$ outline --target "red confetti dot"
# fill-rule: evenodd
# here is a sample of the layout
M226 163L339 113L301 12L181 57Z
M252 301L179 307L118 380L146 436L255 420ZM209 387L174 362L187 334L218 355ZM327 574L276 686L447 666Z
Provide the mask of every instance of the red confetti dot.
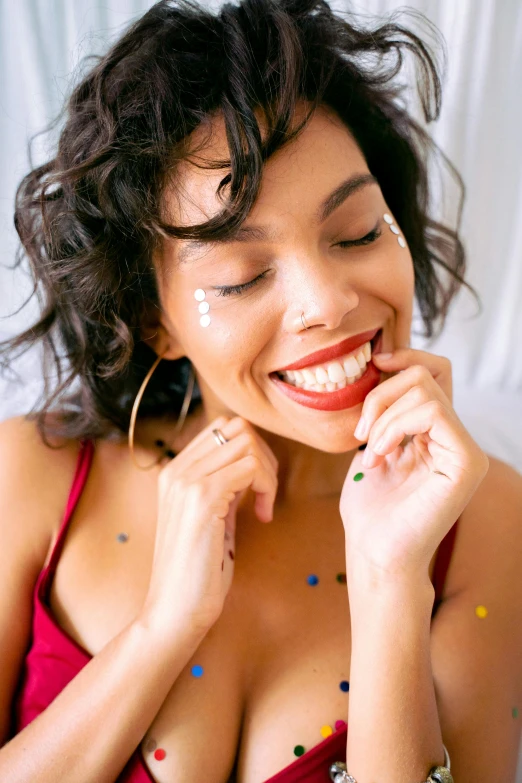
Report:
M221 570L225 569L224 568L224 559L222 562Z
M164 749L158 748L154 753L154 757L159 761L163 760L166 756L166 752Z
M336 731L342 730L347 725L345 721L343 720L337 720L335 723L335 727Z
M229 555L232 561L233 559L234 561L234 554L232 550L229 550Z

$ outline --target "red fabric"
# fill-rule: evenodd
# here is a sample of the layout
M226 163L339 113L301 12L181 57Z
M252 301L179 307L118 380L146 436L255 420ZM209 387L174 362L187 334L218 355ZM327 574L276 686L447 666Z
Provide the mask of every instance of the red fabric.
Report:
M44 710L91 659L90 654L78 644L56 623L48 604L49 589L63 545L70 520L87 479L94 451L93 441L84 441L81 446L74 478L60 530L48 565L41 572L36 583L33 596L33 618L31 643L26 656L13 706L13 733L17 734ZM347 727L345 726L310 749L303 755L264 783L331 783L328 769L333 762L346 760ZM455 539L456 523L441 543L434 571L435 602L434 612L439 602ZM117 783L155 783L142 757L141 747L138 747L117 779Z

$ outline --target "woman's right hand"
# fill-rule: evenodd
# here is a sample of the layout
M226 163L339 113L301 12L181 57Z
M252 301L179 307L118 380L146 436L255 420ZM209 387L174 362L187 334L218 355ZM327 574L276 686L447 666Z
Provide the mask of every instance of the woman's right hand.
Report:
M207 426L172 460L162 469L158 479L158 517L151 576L147 595L138 619L164 637L173 639L182 630L203 637L220 616L226 596L232 583L234 567L236 509L245 492L250 487L255 494L255 512L261 522L271 522L277 487L277 461L272 451L250 423L239 417L231 419L220 417ZM213 434L213 429L219 429L229 442L219 446Z

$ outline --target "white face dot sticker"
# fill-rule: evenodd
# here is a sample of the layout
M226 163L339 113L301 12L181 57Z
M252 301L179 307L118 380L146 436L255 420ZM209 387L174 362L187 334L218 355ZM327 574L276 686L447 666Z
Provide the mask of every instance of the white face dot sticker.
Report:
M405 241L402 236L398 236L397 239L400 246L404 248L406 247L406 245Z
M398 228L393 224L390 224L390 229L393 233L397 235L400 233Z
M209 303L205 301L206 294L203 289L197 289L194 293L194 298L200 303L198 306L199 313L201 313L200 322L201 327L209 327L211 320L208 314L209 309Z
M198 309L201 314L206 314L209 310L209 306L208 302L204 301L199 304Z
M211 321L209 314L205 314L201 316L200 321L200 325L203 327L207 327L210 325L210 321Z
M197 301L202 302L205 298L205 294L204 290L200 289L197 289L194 293L194 297Z
M387 213L386 212L383 216L384 219L386 223L388 223L390 226L393 222L393 218Z

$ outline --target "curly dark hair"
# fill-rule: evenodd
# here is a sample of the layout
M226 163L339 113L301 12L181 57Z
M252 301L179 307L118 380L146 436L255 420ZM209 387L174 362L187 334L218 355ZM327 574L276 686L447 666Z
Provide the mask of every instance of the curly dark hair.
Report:
M229 236L247 216L259 192L265 160L298 135L315 108L322 104L334 110L353 134L407 240L414 264L415 292L427 338L432 336L437 318L442 328L450 302L462 284L478 295L463 278L466 254L458 234L465 191L460 175L419 123L407 112L402 97L404 86L397 83L405 52L412 52L417 70L417 90L426 123L439 118L442 82L434 56L423 40L397 22L397 12L366 27L350 11L334 13L325 0L243 0L237 5L227 2L215 13L189 0L160 0L126 30L104 56L99 56L72 92L54 125L67 113L54 158L28 172L16 191L14 222L21 242L13 268L28 258L41 312L39 320L22 333L0 344L3 368L12 366L13 356L42 340L44 351L44 393L31 412L45 441L50 434L73 438L106 437L128 430L133 399L156 354L140 337L146 315L160 307L153 255L163 238L212 239ZM205 223L186 227L170 225L162 219L162 197L167 187L176 186L176 166L190 155L189 134L219 111L223 115L231 159L212 161L208 167L228 171L217 188L224 210ZM139 410L141 416L176 414L180 409L190 364L187 358L161 362ZM456 231L429 217L428 157L435 150L457 179L460 194ZM307 101L311 110L296 127L292 123L297 101ZM426 18L410 9L401 10L428 24L446 54L443 36ZM267 136L262 138L256 114L259 109L266 120ZM447 273L444 284L437 276L435 264ZM47 367L56 368L54 383L48 379ZM201 400L197 391L192 406Z

